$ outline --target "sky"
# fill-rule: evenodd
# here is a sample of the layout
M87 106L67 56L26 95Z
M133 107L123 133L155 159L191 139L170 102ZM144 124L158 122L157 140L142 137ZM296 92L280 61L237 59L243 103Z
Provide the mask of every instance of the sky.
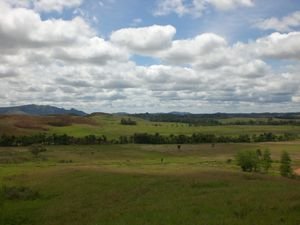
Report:
M89 112L127 112L131 113L179 111L197 113L210 113L221 112L238 113L261 112L295 112L300 110L300 2L296 0L106 0L0 0L0 107L30 104L49 105L67 108L75 108Z

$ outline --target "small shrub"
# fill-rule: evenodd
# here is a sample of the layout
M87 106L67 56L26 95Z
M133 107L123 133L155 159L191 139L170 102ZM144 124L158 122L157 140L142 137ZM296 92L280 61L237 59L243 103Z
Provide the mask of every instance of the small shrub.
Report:
M270 152L268 151L270 150L265 150L262 156L262 166L265 172L267 173L269 169L270 168L271 168L272 161Z
M73 163L73 160L59 160L59 163Z
M120 123L123 125L137 125L137 122L133 120L130 118L127 119L123 118L122 118Z
M232 162L232 159L230 158L225 161L229 164Z
M3 195L5 199L10 200L34 200L38 198L39 198L40 195L38 191L31 190L30 188L21 186L22 187L14 187L16 186L11 187L3 186L2 189Z
M33 145L29 147L31 148L29 149L32 154L36 157L42 152L44 152L48 150L42 145Z

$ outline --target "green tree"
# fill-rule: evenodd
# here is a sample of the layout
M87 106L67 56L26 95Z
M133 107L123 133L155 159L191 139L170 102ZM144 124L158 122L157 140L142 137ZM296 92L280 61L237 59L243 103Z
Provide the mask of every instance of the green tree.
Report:
M243 171L248 172L257 171L258 166L259 162L259 159L257 153L254 151L240 151L236 156L237 165L239 165Z
M286 177L290 177L292 176L291 159L289 155L286 151L284 151L281 156L281 160L280 171L281 176Z
M32 154L36 157L42 152L45 152L47 149L42 145L34 145L30 146L30 149L29 149Z
M272 162L271 155L269 150L265 150L263 153L262 158L262 166L265 172L267 173L271 166Z

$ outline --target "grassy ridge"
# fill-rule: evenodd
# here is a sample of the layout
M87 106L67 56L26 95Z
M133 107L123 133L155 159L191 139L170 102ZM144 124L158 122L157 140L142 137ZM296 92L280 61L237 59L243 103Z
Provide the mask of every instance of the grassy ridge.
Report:
M253 126L249 125L245 126L230 125L224 126L190 126L187 124L179 123L157 122L151 122L136 118L132 118L137 121L137 126L129 126L121 125L120 122L121 117L117 116L106 115L104 116L98 116L91 118L97 121L97 125L87 125L81 124L79 125L75 124L71 126L63 127L50 127L49 132L61 134L67 133L67 134L78 137L90 134L105 135L109 138L117 138L122 135L131 135L135 133L141 133L145 132L150 133L154 133L158 132L162 135L179 134L185 134L190 135L197 132L200 132L208 134L225 135L231 135L236 136L242 134L260 134L266 132L271 132L275 134L291 133L296 134L300 134L300 126Z
M197 145L183 145L180 151L173 145L121 145L85 146L52 146L37 159L32 156L26 148L0 148L0 179L1 185L14 186L25 186L40 192L40 197L35 200L13 200L1 199L0 206L0 225L7 225L29 224L62 225L72 224L77 225L95 225L99 224L112 225L126 224L131 225L149 224L167 225L186 224L213 225L226 224L247 225L286 224L299 225L300 189L299 180L291 180L278 177L278 163L274 163L269 175L241 173L233 162L228 164L227 159L233 159L236 152L242 149L270 149L274 160L278 160L282 150L286 150L292 155L294 168L300 167L300 143L295 143L241 144L218 144L213 148L209 144ZM71 159L73 163L61 163Z
M57 126L49 125L58 118L52 117L40 117L12 116L0 117L0 134L5 133L11 135L26 135L43 132L48 133L66 134L77 137L80 137L92 134L99 135L106 135L109 139L118 138L122 135L130 136L135 133L159 133L162 135L166 135L175 134L173 135L183 134L190 135L199 132L209 134L235 136L242 134L260 134L266 132L271 132L275 134L279 134L290 133L298 135L300 134L300 126L283 125L279 126L263 125L233 125L211 126L189 126L188 124L180 123L156 122L152 122L136 118L131 118L137 122L137 126L128 126L120 124L121 116L109 115L104 114L88 117L72 117L68 119L70 123L63 126Z

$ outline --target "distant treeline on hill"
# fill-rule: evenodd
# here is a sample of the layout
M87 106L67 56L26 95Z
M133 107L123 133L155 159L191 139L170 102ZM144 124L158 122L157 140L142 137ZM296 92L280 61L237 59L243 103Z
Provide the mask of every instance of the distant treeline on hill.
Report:
M132 143L139 144L189 144L212 143L239 143L262 142L267 142L288 141L295 140L298 136L291 134L276 135L271 133L265 133L257 135L249 135L245 134L237 136L219 136L212 134L195 133L191 135L175 135L163 136L158 133L154 134L142 133L136 133L131 136L121 136L117 139L108 140L106 136L102 135L103 136L90 135L82 137L75 137L64 134L62 135L53 134L51 135L44 134L40 134L29 136L10 136L4 135L0 136L0 146L28 146L33 144L56 145L84 145L107 144L128 144Z
M132 118L125 119L127 118L122 118L120 123L123 125L137 125L137 122L131 119Z
M141 114L134 114L133 116L147 120L155 122L169 122L186 123L192 125L206 126L225 125L295 125L300 126L300 113L288 113L284 114L276 113L249 114L224 114L220 113L214 114L172 114L168 113L166 114L162 113L152 114L146 113ZM236 118L236 120L223 122L222 123L221 119L229 119L232 118ZM238 119L242 117L244 119ZM248 117L249 119L244 120ZM263 119L265 120L258 120Z

